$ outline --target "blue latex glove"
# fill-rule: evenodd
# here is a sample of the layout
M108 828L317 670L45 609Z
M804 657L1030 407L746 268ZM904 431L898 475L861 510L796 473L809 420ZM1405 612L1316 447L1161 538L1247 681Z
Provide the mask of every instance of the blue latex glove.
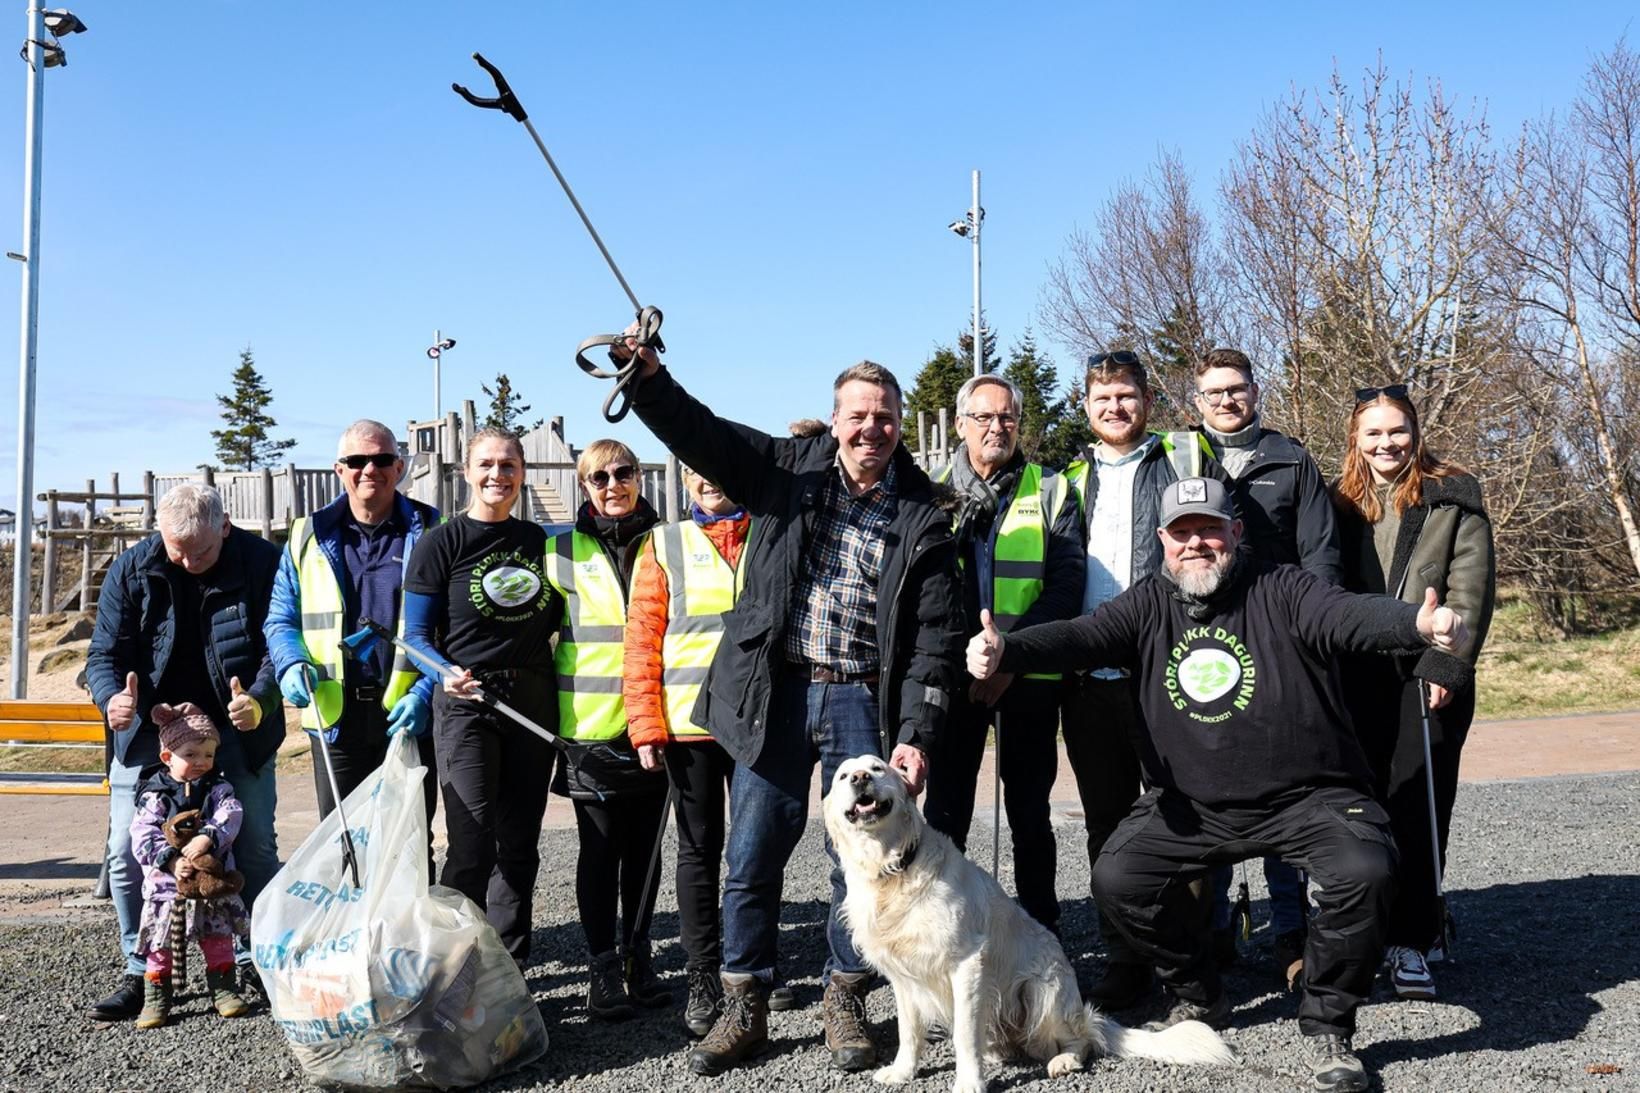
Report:
M402 732L418 737L427 731L431 723L431 711L427 703L415 693L408 693L396 702L389 713L387 724L387 734L392 736Z
M312 700L311 686L309 677L313 667L303 661L289 666L280 678L279 686L284 697L295 708L306 708Z

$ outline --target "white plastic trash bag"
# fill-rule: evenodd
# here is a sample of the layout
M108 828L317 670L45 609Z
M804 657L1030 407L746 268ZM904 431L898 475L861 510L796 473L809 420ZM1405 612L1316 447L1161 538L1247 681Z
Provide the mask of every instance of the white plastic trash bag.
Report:
M538 1058L547 1048L547 1032L520 972L477 906L454 890L428 885L428 836L421 785L427 774L409 734L397 735L382 765L318 826L256 900L252 916L253 955L275 1018L307 1075L320 1083L362 1088L469 1086ZM355 888L344 859L340 815L345 811L358 858L361 885Z

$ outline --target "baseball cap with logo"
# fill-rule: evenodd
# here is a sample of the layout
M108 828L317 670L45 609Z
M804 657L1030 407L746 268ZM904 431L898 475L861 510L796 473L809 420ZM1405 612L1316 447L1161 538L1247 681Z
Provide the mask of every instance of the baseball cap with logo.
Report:
M1185 515L1201 515L1218 517L1230 522L1235 519L1234 508L1225 485L1216 479L1196 477L1183 479L1171 484L1164 490L1161 502L1159 528L1164 529Z

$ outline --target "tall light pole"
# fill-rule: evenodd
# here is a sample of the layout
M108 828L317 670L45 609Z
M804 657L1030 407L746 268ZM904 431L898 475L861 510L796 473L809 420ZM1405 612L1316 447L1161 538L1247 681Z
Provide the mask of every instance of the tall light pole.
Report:
M972 205L965 218L951 223L948 228L956 234L970 239L972 244L973 264L973 323L974 373L979 376L983 371L983 331L981 323L981 261L980 238L984 211L980 203L980 172L976 169L972 173Z
M433 344L427 348L426 354L433 362L433 378L435 411L434 418L435 422L442 416L441 385L440 369L442 353L454 347L457 342L452 338L443 338L440 330L435 329Z
M45 12L39 0L29 0L28 35L22 52L27 66L23 218L24 254L9 256L22 259L20 357L14 571L12 597L11 698L27 698L27 644L31 606L33 503L33 471L38 310L38 289L43 98L44 69L66 65L66 54L54 35L85 31L84 23L63 8ZM53 591L42 589L42 606L48 608Z

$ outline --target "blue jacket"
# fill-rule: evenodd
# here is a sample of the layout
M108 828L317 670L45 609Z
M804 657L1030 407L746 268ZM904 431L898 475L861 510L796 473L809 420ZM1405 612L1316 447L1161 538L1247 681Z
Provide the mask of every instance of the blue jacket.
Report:
M310 659L302 635L299 575L289 550L282 550L266 620L266 637L277 680L292 665L306 662ZM313 537L331 566L339 585L345 589L347 584L341 553L340 530L349 501L345 494L312 514ZM424 532L437 524L440 517L436 508L398 494L394 498L397 511L408 529L403 557L406 572L414 546ZM435 683L423 675L410 691L431 705ZM392 629L397 623L397 618L375 620Z
M274 755L285 735L282 700L262 631L280 552L279 547L237 527L231 527L212 575L214 585L204 596L199 630L206 635L204 654L222 708L230 699L230 678L237 677L262 708L258 728L244 734L222 725L223 748L240 747L248 770L256 770ZM137 715L130 728L115 734L115 755L122 761L135 734L148 728L149 709L157 702L197 701L198 695L162 695L158 689L173 651L174 626L171 575L177 572L169 562L161 536L155 533L119 555L102 584L95 628L88 651L87 680L94 702L105 711L108 700L123 689L128 671L139 676Z

